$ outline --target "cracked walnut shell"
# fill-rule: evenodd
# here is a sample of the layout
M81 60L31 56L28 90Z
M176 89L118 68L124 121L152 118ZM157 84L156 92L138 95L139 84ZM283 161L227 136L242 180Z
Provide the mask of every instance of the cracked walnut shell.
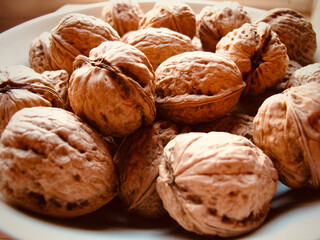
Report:
M222 116L231 111L234 106L236 105L245 86L238 68L234 63L219 55L211 52L195 51L193 52L188 52L176 55L164 61L156 70L156 101L157 109L162 116L175 122L179 122L187 124L195 124L212 121L214 119Z
M271 205L271 200L277 188L278 175L269 157L265 154L249 140L243 137L223 132L212 132L208 133L188 133L179 135L169 142L164 149L164 155L159 168L159 176L157 182L157 190L166 210L186 230L203 235L218 235L224 237L236 236L251 231L261 225L266 217Z
M101 136L72 113L60 108L44 107L34 107L20 110L13 116L2 134L0 142L0 189L4 197L11 203L34 212L55 217L74 217L92 212L109 202L116 194L117 182L114 165L108 149Z
M81 55L76 58L75 63L75 69L70 78L68 93L70 104L74 112L95 128L102 134L106 136L122 137L128 135L136 130L142 125L150 124L154 120L156 113L154 98L154 72L150 63L146 56L140 51L131 45L118 41L107 41L90 51L89 58Z
M316 188L320 188L320 92L320 83L313 82L296 87L292 87L279 94L274 95L265 100L254 119L253 126L254 126L253 133L254 143L264 151L273 161L279 173L279 179L286 185L292 188L299 188L303 187Z

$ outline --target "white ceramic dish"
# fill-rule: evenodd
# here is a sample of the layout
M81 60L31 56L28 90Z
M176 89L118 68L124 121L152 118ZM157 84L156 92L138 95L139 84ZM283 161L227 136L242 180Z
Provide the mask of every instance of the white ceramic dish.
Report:
M147 220L129 214L123 210L118 201L114 200L101 209L91 214L71 219L56 219L44 217L15 208L7 204L0 194L0 231L16 239L31 240L74 240L84 240L113 239L117 240L128 239L150 239L154 240L161 239L197 239L201 237L185 231L169 217L153 220ZM320 191L310 190L291 190L280 184L272 202L272 207L266 220L260 228L249 234L242 236L243 239L270 239L313 240L320 239ZM70 12L81 12L99 17L102 8L105 3L86 5L68 5L55 12L27 22L0 34L0 66L19 64L28 65L28 54L30 42L44 31L48 31L55 26L64 15ZM209 1L186 1L197 14L204 6L215 3ZM252 8L246 8L253 20L258 18L265 11ZM139 0L141 7L146 11L153 7L154 1Z

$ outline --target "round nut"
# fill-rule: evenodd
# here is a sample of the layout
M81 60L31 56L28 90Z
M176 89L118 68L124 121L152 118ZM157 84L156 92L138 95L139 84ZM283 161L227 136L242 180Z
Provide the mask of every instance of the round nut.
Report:
M146 56L140 51L131 45L118 41L106 41L90 52L89 58L81 55L76 58L75 63L75 69L70 78L68 93L70 104L74 112L94 127L101 133L107 136L123 137L137 130L140 126L149 124L154 120L156 113L154 98L154 72L150 63Z
M288 58L285 45L281 43L276 33L273 32L268 24L262 22L255 25L246 23L241 27L230 32L217 43L216 52L235 62L239 68L247 85L244 92L253 95L259 94L265 91L266 89L274 86L282 81L286 74L286 70L288 65Z
M52 85L41 74L37 73L31 68L21 65L16 66L9 66L0 68L0 120L0 137L5 127L14 113L23 108L29 107L40 106L56 107L63 108L63 101Z
M315 64L310 64L301 68L296 70L290 77L287 83L287 88L292 87L300 86L301 85L312 82L320 82L320 63L313 63Z
M251 23L251 20L248 14L238 2L223 1L225 2L218 3L212 6L208 6L204 7L200 13L199 28L199 36L202 44L202 48L206 51L210 51L215 52L216 48L216 44L220 41L220 39L230 32L237 28L241 27L245 23Z
M0 142L0 189L4 197L13 204L37 213L57 217L72 217L82 215L96 210L108 202L115 196L117 181L115 175L114 165L108 149L98 133L93 130L72 113L60 108L44 107L34 107L20 110L13 116L2 134Z
M139 23L143 16L143 12L138 3L130 0L112 0L108 2L103 8L101 14L101 18L106 22L110 24L118 33L121 38L125 33L139 29Z
M317 48L316 33L313 29L311 22L306 19L303 15L292 9L286 8L276 8L267 12L266 16L265 16L258 22L264 22L270 24L272 30L277 34L280 39L282 43L284 43L287 49L287 53L290 59L295 60L303 66L313 63L313 59L315 52Z
M144 53L148 58L153 67L155 71L157 68L162 62L170 57L184 52L193 51L194 47L191 39L184 35L175 31L165 28L148 28L146 29L141 29L136 31L132 31L123 36L122 41L128 44L132 45Z
M52 62L59 68L54 70L62 69L66 70L70 75L73 70L73 62L76 56L81 55L89 56L88 55L91 49L98 46L105 41L109 41L120 40L118 33L107 23L100 19L88 15L77 13L71 13L62 18L57 26L51 30L51 40L49 50Z
M216 118L220 117L231 111L238 101L241 94L245 86L238 68L233 62L212 52L195 51L179 54L171 57L162 63L156 70L156 99L157 109L162 116L175 122L179 122L187 124L194 124L211 121Z
M188 36L191 40L195 36L196 32L196 16L190 6L185 3L173 1L167 1L163 2L157 1L152 9L144 14L143 18L141 19L139 27L142 28L147 28L151 27L156 28L164 27L183 34Z
M157 185L157 190L166 210L182 227L189 231L204 235L218 235L224 237L236 236L250 231L260 226L266 217L270 207L270 202L277 188L278 175L269 157L265 154L249 140L243 137L223 132L211 132L209 133L191 133L181 134L177 136L167 144L164 150L164 156L160 164Z
M293 87L286 90L281 94L277 94L265 100L254 119L254 129L253 131L254 143L264 151L273 161L279 173L280 180L286 185L292 188L308 187L313 188L320 188L320 120L320 83L314 82L297 87Z

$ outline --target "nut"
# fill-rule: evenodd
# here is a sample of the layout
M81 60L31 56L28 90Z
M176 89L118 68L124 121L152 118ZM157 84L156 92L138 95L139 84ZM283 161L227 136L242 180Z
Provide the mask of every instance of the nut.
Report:
M14 113L23 108L30 107L39 106L58 107L63 108L63 101L50 83L41 75L30 68L22 65L17 65L15 66L9 66L0 68L0 120L0 137L5 127Z
M134 1L128 0L112 0L108 2L103 8L101 14L101 18L112 26L118 33L121 38L126 32L137 30L139 27L139 23L143 16L143 12L138 3Z
M154 72L150 63L146 56L140 51L131 45L118 41L106 41L90 52L89 58L81 55L76 58L75 63L75 69L70 78L68 93L70 104L74 112L90 124L104 135L109 136L122 137L130 134L136 130L142 125L150 124L154 119L156 114L154 98Z
M203 235L217 235L225 237L236 236L252 230L262 224L270 208L270 202L277 188L277 182L278 176L270 158L250 141L243 137L223 132L212 132L208 133L191 133L181 134L177 136L167 144L164 150L164 156L160 164L157 185L157 190L165 208L171 216L186 230Z
M215 52L216 48L216 44L220 41L220 39L230 32L237 28L241 27L245 23L251 23L251 20L248 14L238 2L223 1L212 6L208 6L204 7L200 13L199 28L199 34L203 49L206 51L210 51Z
M37 213L57 217L72 217L82 215L96 210L108 202L115 196L117 185L114 166L108 149L98 133L93 130L72 113L60 108L44 107L34 107L18 111L11 119L1 136L0 149L0 189L4 197L13 204Z
M151 27L156 28L164 27L183 34L187 35L191 39L195 36L196 32L196 16L190 6L184 3L175 1L171 2L170 1L162 2L158 1L150 11L146 12L140 22L140 28L147 28Z
M265 91L266 89L274 86L282 81L286 74L286 70L288 65L288 58L285 45L281 43L277 35L273 32L268 24L262 22L255 25L246 23L241 27L230 32L217 43L216 52L235 62L239 68L247 85L244 93L255 95L259 94Z
M114 158L114 161L117 167L117 171L119 180L119 188L118 195L125 204L129 211L135 212L143 217L152 218L159 217L166 213L156 190L156 180L158 176L160 163L165 145L179 133L179 128L173 123L166 121L159 121L150 126L142 127L129 136L127 136L121 144Z
M153 67L154 70L165 60L172 56L185 52L195 50L191 39L184 35L175 31L165 28L148 28L146 29L141 29L136 31L132 31L123 36L122 41L128 44L132 45L144 53L148 58Z
M313 29L312 25L303 15L292 9L286 8L276 8L267 12L266 16L265 16L258 22L265 22L270 24L272 30L276 32L282 43L284 43L287 49L287 53L290 59L296 61L303 66L313 63L313 59L315 52L317 48L316 35L315 31Z
M299 86L307 83L314 82L320 82L320 63L313 63L315 64L310 64L301 68L296 70L290 77L288 81L286 86L287 88L292 87Z
M120 40L118 33L107 23L100 19L88 15L77 13L71 13L62 18L57 26L51 30L51 40L49 50L52 62L60 69L65 69L70 75L73 70L73 62L76 56L81 55L89 56L88 55L91 49L96 47L105 41L109 41Z
M320 188L320 120L320 83L313 82L297 87L293 87L286 90L281 94L277 94L265 100L254 119L254 129L253 131L254 143L264 151L273 161L279 173L280 180L286 185L292 188L308 187L313 188Z
M238 101L241 94L245 86L238 68L233 62L212 52L195 51L178 54L172 57L163 62L156 70L156 99L157 109L160 115L175 122L179 122L187 124L195 124L212 121L214 119L222 116L231 111Z

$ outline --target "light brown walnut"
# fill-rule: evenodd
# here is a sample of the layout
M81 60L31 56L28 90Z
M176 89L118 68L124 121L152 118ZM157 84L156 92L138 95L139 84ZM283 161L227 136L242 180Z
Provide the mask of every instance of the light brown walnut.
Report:
M170 57L184 52L193 51L194 47L191 39L184 35L175 31L165 28L148 28L146 29L141 29L136 31L132 31L123 36L122 41L128 44L132 45L144 53L148 58L153 67L155 71L157 68L162 62Z
M239 28L230 32L219 41L216 48L216 53L220 54L236 63L240 70L247 85L244 94L256 95L262 93L268 88L270 88L281 82L285 76L289 60L286 51L286 47L279 39L276 33L273 32L268 24L262 22L255 25L246 23Z
M56 217L73 217L93 212L107 203L116 195L117 182L114 165L107 146L98 133L91 128L74 114L61 108L43 107L33 107L20 110L13 116L2 134L0 142L0 190L7 201L15 205L33 212Z
M221 117L232 110L237 103L241 94L245 87L245 83L242 80L241 73L238 68L234 63L219 55L211 52L197 51L193 51L176 55L163 62L156 70L156 103L159 114L163 117L173 121L188 124L195 124L212 121L216 118Z
M155 82L154 81L154 72L150 63L146 56L138 49L128 44L118 41L106 41L96 48L92 49L88 57L81 55L76 58L75 63L75 69L70 78L69 83L68 95L71 107L75 113L89 123L101 133L106 136L122 137L130 134L136 130L142 125L150 124L154 120L156 113L154 97Z
M258 22L265 22L270 24L271 28L278 36L281 42L285 44L289 58L296 61L303 66L310 64L314 62L314 55L317 48L316 34L313 28L312 23L301 14L293 9L287 8L276 8L267 12Z
M158 28L163 27L168 28L174 31L187 35L191 40L195 36L196 32L196 16L190 6L185 3L180 2L176 1L157 1L152 9L144 14L143 18L141 19L139 27L142 28L147 28L151 27Z
M286 90L282 94L277 94L265 100L254 119L254 127L253 131L254 143L264 151L273 161L279 173L279 177L282 182L292 188L299 188L303 187L316 188L320 188L320 83L313 82L296 87L292 87Z
M288 81L286 86L287 88L292 87L300 86L301 85L312 82L319 82L320 84L320 63L313 63L315 64L310 64L299 69L298 69L294 72L293 72Z
M180 134L168 143L164 150L164 156L160 164L157 185L157 190L165 208L172 217L185 229L198 234L211 236L218 235L224 237L237 236L255 229L261 225L266 217L271 205L270 203L277 188L278 175L270 158L250 141L244 137L224 132L212 132L208 133L192 133Z

